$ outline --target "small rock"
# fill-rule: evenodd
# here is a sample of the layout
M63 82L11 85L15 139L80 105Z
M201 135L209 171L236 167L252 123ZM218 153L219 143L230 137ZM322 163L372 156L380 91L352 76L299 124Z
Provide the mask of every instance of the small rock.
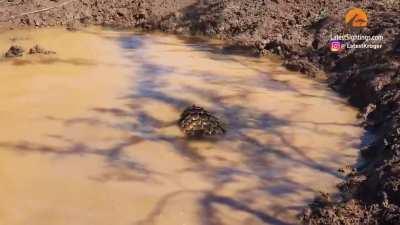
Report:
M125 8L122 8L117 10L117 14L118 16L127 18L129 14L129 10Z
M40 46L38 45L36 45L29 50L29 54L47 54L45 55L52 54L56 54L56 52L52 51L46 50Z
M377 106L374 104L371 103L363 110L363 114L362 112L361 116L364 121L367 121L368 120L368 116L376 110Z
M24 50L22 47L15 45L13 47L12 45L6 53L5 52L5 57L10 58L16 57L20 57L23 56Z
M78 31L79 29L79 25L77 23L73 22L68 22L66 26L66 30L73 32Z
M284 61L283 66L292 71L297 71L308 75L313 78L324 78L324 75L321 70L320 70L314 65L312 63L305 59L290 59Z

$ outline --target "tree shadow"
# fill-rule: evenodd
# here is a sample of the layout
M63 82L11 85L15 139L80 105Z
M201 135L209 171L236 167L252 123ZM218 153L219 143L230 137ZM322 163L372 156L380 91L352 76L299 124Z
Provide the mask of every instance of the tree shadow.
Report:
M286 225L293 225L293 224L285 222L272 216L267 213L260 210L254 209L250 207L246 204L241 201L238 201L232 198L216 195L212 193L208 193L201 199L201 204L203 209L202 212L202 219L204 225L217 225L222 224L218 214L217 214L215 209L215 205L221 205L229 207L233 211L243 212L247 213L260 220L265 224Z
M192 159L195 164L192 168L188 168L179 173L199 171L213 183L215 188L212 192L204 193L201 203L202 212L200 216L203 220L203 224L223 224L218 217L213 205L223 205L235 210L245 212L267 224L289 224L269 214L265 210L252 208L243 198L253 200L258 197L251 194L239 194L236 198L218 195L218 191L228 185L237 181L236 177L255 176L260 183L255 189L261 192L282 196L302 192L315 192L314 190L295 181L285 178L286 168L276 168L279 175L262 171L269 162L270 156L287 160L296 165L301 165L330 175L335 177L342 178L336 169L318 162L307 155L305 151L294 145L291 139L281 132L279 128L290 126L294 124L313 124L317 126L329 125L351 127L357 126L356 124L303 121L292 120L289 116L285 118L279 118L267 113L254 110L249 110L246 106L227 104L225 100L239 98L245 99L249 93L242 89L237 95L222 95L215 91L198 88L194 85L183 85L181 89L183 93L191 93L207 101L215 113L223 118L225 123L229 125L228 135L220 142L237 142L241 143L239 148L244 159L243 164L249 165L250 172L227 166L216 167L210 164L207 158L202 157L202 153L188 144L188 140L175 137L168 137L152 133L154 140L162 140L172 144L176 152ZM156 68L156 72L151 72L145 69L139 69L142 79L136 80L137 92L123 97L135 101L142 98L155 100L160 103L168 105L180 112L183 107L193 104L178 95L173 95L161 90L169 84L163 79L174 72L174 68L165 69L163 65L153 65L144 57L140 57L141 65L146 68L149 64ZM269 146L246 134L248 130L255 130L273 133L290 150L290 154L272 145ZM200 78L209 84L218 85L240 85L241 81L225 80L219 80L218 74L206 73L202 71L191 70L192 74L184 74L188 76ZM258 86L273 91L285 91L297 93L299 97L304 97L302 91L292 87L288 83L271 80L266 81L257 83ZM134 224L153 224L157 218L168 204L168 200L181 192L166 195L156 206L152 212L142 221ZM140 119L139 126L150 124L154 128L160 128L167 125L141 111L141 116L146 119ZM267 180L279 179L282 184L271 187ZM220 156L219 161L229 162L229 160ZM287 210L301 207L297 205L296 207L287 206ZM169 121L168 125L173 125L174 121ZM338 135L333 132L329 135Z
M245 99L252 93L252 89L239 88L243 84L241 80L222 79L216 74L193 70L184 76L200 79L217 87L224 85L237 88L236 94L222 94L217 91L203 89L191 84L180 84L182 93L171 93L166 88L172 81L167 78L179 68L157 63L146 57L140 50L148 43L137 37L119 39L124 52L135 62L135 78L131 81L132 87L128 93L119 96L116 100L124 102L124 107L110 107L99 104L90 109L90 116L74 118L57 118L50 115L46 119L65 127L83 125L98 128L104 126L114 130L123 131L130 135L109 147L100 148L88 143L77 142L67 136L47 134L52 138L62 142L64 147L47 144L40 144L30 141L22 141L15 143L0 143L1 149L9 149L22 154L35 153L66 157L74 156L78 157L97 156L103 160L106 166L106 172L87 178L100 183L115 181L128 182L141 182L150 184L163 185L157 178L161 177L173 179L171 176L141 163L134 156L134 151L129 155L125 154L126 149L133 149L141 143L149 142L167 145L177 154L190 162L190 166L177 172L174 176L180 176L186 173L197 173L213 187L209 190L192 190L187 188L167 194L160 199L149 214L142 220L133 224L138 225L147 225L154 224L173 198L183 194L200 194L197 204L200 209L199 216L203 225L224 225L216 207L223 206L234 212L241 212L265 224L286 225L290 224L277 217L276 212L270 212L268 207L252 205L266 196L276 196L283 197L289 195L299 196L303 193L315 193L313 188L300 183L288 176L290 166L300 166L332 176L341 178L334 168L323 164L308 156L306 151L296 145L293 137L284 133L281 129L297 124L313 124L313 121L296 121L290 115L278 116L267 111L249 107L245 104L233 103L229 99ZM180 135L166 133L162 130L175 127L180 110L195 103L185 98L185 94L194 95L209 103L210 110L222 118L229 128L226 136L219 140L189 140ZM277 92L282 91L300 94L302 92L288 83L262 78L254 82L255 87ZM176 119L163 120L157 117L163 115L162 111L149 112L145 107L146 100L170 107L176 114ZM254 186L240 189L230 196L220 194L226 187L247 178L254 180ZM266 141L251 135L251 131L272 134L282 145ZM219 151L214 156L205 154L206 148L192 143L203 142ZM328 123L316 123L315 125L355 126L354 124ZM276 206L284 213L294 207L300 207L295 203L286 207ZM224 154L235 154L240 156L240 161L229 158ZM129 125L124 124L129 118L135 118ZM257 71L257 67L253 70L264 75L266 71ZM304 107L291 113L301 113ZM279 160L283 160L287 163L280 164ZM112 120L103 119L110 116ZM331 132L330 135L340 135ZM214 161L221 162L216 165Z

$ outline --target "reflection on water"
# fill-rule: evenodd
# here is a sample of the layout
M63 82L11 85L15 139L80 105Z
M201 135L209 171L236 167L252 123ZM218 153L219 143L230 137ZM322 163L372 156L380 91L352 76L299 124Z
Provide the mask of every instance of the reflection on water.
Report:
M10 31L0 35L0 51L4 52L14 41L27 48L39 44L58 53L50 56L25 56L21 59L1 60L0 117L1 122L0 153L0 197L0 223L11 225L88 225L169 225L173 224L200 225L240 225L272 224L279 225L296 224L296 215L318 191L334 191L334 186L341 178L336 169L342 165L354 163L357 154L356 150L362 131L356 124L356 111L322 85L285 70L275 60L251 58L239 55L223 55L218 43L195 43L191 40L157 34L147 35L135 35L129 32L114 32L93 28L85 31L69 33L60 29L49 29L37 31ZM181 134L175 123L182 109L194 103L203 106L220 116L229 127L227 136L217 141L188 141Z

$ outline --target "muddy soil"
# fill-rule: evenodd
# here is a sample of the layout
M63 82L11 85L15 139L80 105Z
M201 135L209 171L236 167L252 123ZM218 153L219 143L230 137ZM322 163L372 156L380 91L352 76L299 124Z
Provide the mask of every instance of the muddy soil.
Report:
M133 1L111 1L89 0L63 1L33 0L15 1L0 1L0 19L4 27L29 26L96 24L124 27L137 27L186 34L201 34L224 39L231 43L231 48L244 48L260 55L272 53L285 57L288 68L306 73L311 77L320 77L319 70L325 70L328 75L327 79L332 88L349 98L351 103L360 108L367 129L375 131L378 136L374 142L362 151L364 156L369 159L369 164L350 173L348 181L340 186L344 196L341 202L318 201L304 214L304 224L400 224L400 198L399 194L400 178L400 67L400 1L376 1L372 0L358 1L343 0L333 1L311 0L300 4L294 0L213 0L201 1L189 0L183 1L165 0L147 1L143 0ZM363 34L384 35L383 48L378 50L366 50L348 51L339 55L330 53L327 47L327 43L332 34L345 33L349 32L343 22L343 16L346 10L354 6L361 7L367 10L370 17L369 27L361 30ZM43 10L38 13L30 13L37 10ZM60 6L53 9L46 10L55 6Z
M270 57L258 58L220 53L218 41L205 43L162 33L144 34L93 27L74 32L59 28L14 30L0 34L0 52L6 50L11 42L10 37L19 37L18 44L26 49L36 43L56 51L55 55L26 55L0 62L2 85L0 89L0 101L4 107L0 111L0 184L0 224L24 225L28 222L33 225L111 225L166 225L177 224L200 225L210 224L221 225L290 225L300 224L297 217L319 192L337 192L335 184L343 181L343 176L336 170L343 165L356 163L363 130L357 122L357 110L324 85L283 68L280 61ZM185 136L209 135L226 133L221 137L205 137L201 140ZM203 106L208 112L200 108L190 108L181 115L182 109L194 103ZM180 128L177 123L181 114Z
M21 57L23 55L24 51L24 49L23 48L19 46L14 45L10 47L8 51L4 54L4 57L9 58L17 57Z

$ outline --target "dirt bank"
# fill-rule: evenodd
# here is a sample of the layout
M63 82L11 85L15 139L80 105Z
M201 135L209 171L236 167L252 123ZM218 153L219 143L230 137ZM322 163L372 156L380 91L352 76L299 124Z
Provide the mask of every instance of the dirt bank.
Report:
M276 53L284 57L289 68L307 73L312 77L319 77L319 70L327 71L329 84L336 90L345 96L364 113L366 128L375 131L378 135L375 141L362 151L369 160L368 164L351 173L347 182L340 185L343 195L341 202L318 201L304 214L304 224L400 224L400 112L400 1L375 1L371 0L359 1L342 0L334 1L311 0L300 4L293 0L213 0L203 1L187 0L183 1L165 0L148 1L144 0L130 1L124 0L120 1L82 0L69 1L31 0L15 1L0 1L0 20L4 27L61 25L88 24L97 24L124 27L138 27L146 29L158 29L163 31L190 34L203 34L228 40L236 47L244 47L258 54ZM346 10L354 6L365 8L370 17L369 27L357 32L373 35L383 34L383 49L347 51L338 55L328 52L327 43L331 35L349 32L343 22L343 16Z

